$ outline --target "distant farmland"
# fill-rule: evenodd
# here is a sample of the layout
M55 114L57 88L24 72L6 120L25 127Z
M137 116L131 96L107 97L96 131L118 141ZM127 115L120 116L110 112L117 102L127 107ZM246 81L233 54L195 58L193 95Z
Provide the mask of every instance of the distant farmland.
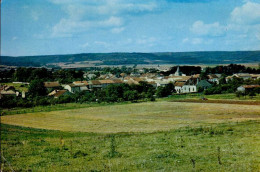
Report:
M21 126L46 129L79 132L111 133L128 132L144 132L167 131L169 130L187 126L194 127L201 126L205 126L217 123L232 122L237 122L249 120L260 120L260 106L252 105L224 104L216 104L173 102L149 102L147 103L141 103L121 105L107 106L58 111L33 113L14 115L2 116L1 119L2 123Z

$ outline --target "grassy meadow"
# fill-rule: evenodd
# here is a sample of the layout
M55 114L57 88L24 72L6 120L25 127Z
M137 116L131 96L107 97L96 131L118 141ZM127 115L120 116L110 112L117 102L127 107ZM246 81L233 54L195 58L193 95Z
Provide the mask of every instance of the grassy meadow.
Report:
M47 171L260 171L260 107L256 105L247 105L229 104L169 102L161 100L162 101L127 104L118 104L114 105L61 110L46 112L38 112L1 116L1 151L6 160L2 165L3 171Z

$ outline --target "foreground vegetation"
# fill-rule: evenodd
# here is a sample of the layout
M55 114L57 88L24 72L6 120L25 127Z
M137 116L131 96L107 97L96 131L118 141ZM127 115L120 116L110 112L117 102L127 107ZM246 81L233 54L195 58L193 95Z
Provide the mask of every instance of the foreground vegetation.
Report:
M5 171L11 171L11 169L18 171L159 171L242 171L260 171L260 137L259 133L260 121L247 121L245 122L233 122L209 126L193 127L185 127L163 132L146 133L102 134L70 132L66 132L18 127L2 124L1 129L2 153L7 161L3 161L2 168Z

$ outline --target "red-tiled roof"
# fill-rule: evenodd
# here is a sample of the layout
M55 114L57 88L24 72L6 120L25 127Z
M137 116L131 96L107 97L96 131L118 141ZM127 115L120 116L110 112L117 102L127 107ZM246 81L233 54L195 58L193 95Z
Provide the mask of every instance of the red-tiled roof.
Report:
M59 82L44 82L44 86L47 88L59 87L60 86Z
M76 85L88 85L88 82L86 81L74 81L73 83Z
M58 97L62 95L68 91L66 90L58 90L56 94L52 95L55 97Z
M241 87L248 88L256 88L260 87L260 85L244 85Z

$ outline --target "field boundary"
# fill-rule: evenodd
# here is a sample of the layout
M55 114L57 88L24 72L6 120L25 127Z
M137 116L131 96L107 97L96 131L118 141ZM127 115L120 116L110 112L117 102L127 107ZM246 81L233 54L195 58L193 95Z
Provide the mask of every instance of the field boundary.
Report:
M181 100L169 100L169 102L186 102L190 103L188 102L193 103L212 103L227 104L235 104L250 105L260 105L260 101L248 101L232 100L215 100L217 99L213 100L205 100L189 99L185 99Z

